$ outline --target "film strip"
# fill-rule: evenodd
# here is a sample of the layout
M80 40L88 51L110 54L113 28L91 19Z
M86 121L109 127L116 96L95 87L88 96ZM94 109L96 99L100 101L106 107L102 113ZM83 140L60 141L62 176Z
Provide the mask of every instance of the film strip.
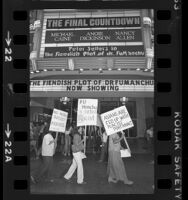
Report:
M154 139L155 137L154 146L155 151L154 156L155 163L154 168L154 194L149 194L119 195L118 198L139 199L182 199L182 104L181 91L182 87L181 82L181 11L181 2L169 0L164 2L160 1L156 2L152 1L128 1L124 2L120 1L108 2L90 2L75 2L71 6L71 2L35 1L26 2L22 0L3 1L3 14L4 18L3 37L3 101L3 119L4 169L3 177L4 185L4 199L18 198L23 197L24 199L47 198L62 198L61 194L57 196L41 195L32 195L30 192L30 152L29 148L30 140L29 126L30 106L30 94L29 45L29 11L35 9L51 9L60 8L64 9L71 8L91 8L95 9L104 8L104 9L117 8L126 7L130 9L135 8L149 8L154 9L154 21L155 25L154 32L155 43L154 66L155 70L154 79L155 83L154 90ZM73 196L66 196L63 194L65 198L73 198ZM112 196L109 198L116 198L116 196Z

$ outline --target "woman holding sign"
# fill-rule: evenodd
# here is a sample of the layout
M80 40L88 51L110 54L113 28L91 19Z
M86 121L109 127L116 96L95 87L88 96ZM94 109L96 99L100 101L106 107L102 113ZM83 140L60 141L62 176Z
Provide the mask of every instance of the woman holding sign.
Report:
M77 183L80 184L86 184L86 182L84 182L84 178L83 165L82 160L84 157L82 151L83 149L84 151L84 146L83 144L85 139L83 139L82 141L81 136L78 131L77 128L75 128L73 138L72 151L73 155L73 159L72 164L69 169L67 173L65 174L64 178L68 181L70 181L70 179L77 168Z
M108 182L111 183L116 183L119 181L123 181L125 185L126 184L131 185L134 183L132 181L128 180L126 173L125 168L123 161L121 157L120 150L121 146L120 142L124 137L124 132L122 132L122 136L121 137L116 133L109 136L109 145L108 150L109 154L108 163L108 170L107 168L108 176Z

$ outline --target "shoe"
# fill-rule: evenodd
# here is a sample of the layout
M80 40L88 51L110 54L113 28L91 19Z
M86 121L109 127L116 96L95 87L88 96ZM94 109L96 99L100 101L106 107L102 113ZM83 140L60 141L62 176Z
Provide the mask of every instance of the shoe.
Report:
M133 185L134 182L132 181L126 181L128 182L124 182L124 184L129 185Z
M88 184L84 181L81 183L77 183L80 185Z
M71 183L72 182L71 179L66 179L64 176L64 180L68 183Z
M111 179L113 178L108 178L108 182L109 184L112 183L117 183L117 180Z
M110 184L113 183L117 183L117 181L113 180L114 181L111 180L107 182Z

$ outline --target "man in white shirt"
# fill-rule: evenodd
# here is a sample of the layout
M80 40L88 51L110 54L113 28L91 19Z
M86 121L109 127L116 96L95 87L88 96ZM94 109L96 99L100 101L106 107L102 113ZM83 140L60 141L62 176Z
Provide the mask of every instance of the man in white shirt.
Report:
M42 153L43 163L40 169L40 170L35 177L35 179L32 175L31 178L32 182L35 183L39 182L44 176L47 172L47 178L50 178L50 175L53 164L53 156L55 152L56 142L53 137L51 133L49 132L44 136L42 144ZM50 181L51 182L53 182L52 178Z

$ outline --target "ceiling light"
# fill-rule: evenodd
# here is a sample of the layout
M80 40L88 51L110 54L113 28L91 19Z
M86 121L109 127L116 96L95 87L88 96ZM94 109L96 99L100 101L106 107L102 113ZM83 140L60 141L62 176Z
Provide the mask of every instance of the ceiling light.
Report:
M109 68L107 69L110 71L113 69Z
M33 74L35 72L31 71L30 73Z
M36 73L39 73L41 71L37 70L36 69Z
M135 69L138 71L140 71L140 68Z
M121 68L118 68L118 71L121 71Z
M65 71L64 67L63 69L62 67L61 71Z
M42 70L46 72L47 70L48 69L44 69Z

